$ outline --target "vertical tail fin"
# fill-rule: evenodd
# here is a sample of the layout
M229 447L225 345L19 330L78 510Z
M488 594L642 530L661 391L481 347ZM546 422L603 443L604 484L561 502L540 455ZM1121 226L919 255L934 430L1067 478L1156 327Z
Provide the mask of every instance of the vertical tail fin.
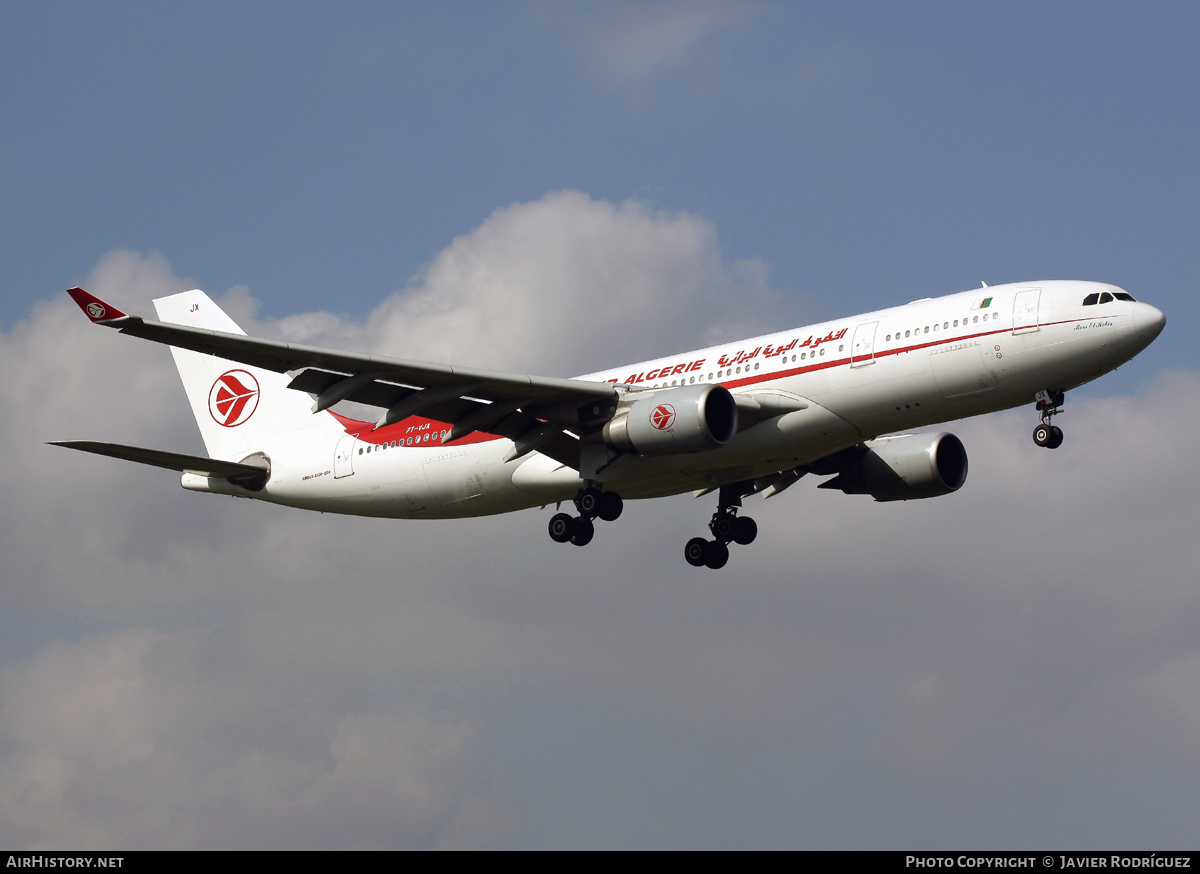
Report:
M287 388L290 379L287 375L230 361L194 351L171 347L171 351L209 455L219 459L238 459L262 448L267 437L273 434L314 429L335 432L342 430L331 414L324 412L314 415L311 411L311 399L304 393ZM214 302L201 290L193 290L153 300L159 319L164 322L245 335L244 331Z

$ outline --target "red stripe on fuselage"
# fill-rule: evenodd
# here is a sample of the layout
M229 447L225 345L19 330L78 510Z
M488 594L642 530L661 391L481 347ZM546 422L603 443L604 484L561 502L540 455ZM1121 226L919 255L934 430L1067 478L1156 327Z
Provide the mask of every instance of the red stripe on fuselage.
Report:
M415 437L411 447L440 444L440 433L451 428L450 424L418 416L411 417L374 431L371 423L347 417L330 410L346 431L364 442L379 445L396 441L398 447L408 447L407 437ZM787 369L758 373L733 379L713 380L718 384L730 389L774 381L806 373L851 364L849 356L822 361L818 361ZM1004 334L1011 335L1013 328L1009 326L978 333L954 336L944 336L928 342L874 352L873 359L939 346ZM477 431L445 445L459 446L504 439L498 435ZM1041 328L1093 320L1089 317L1065 320L1037 325ZM418 442L417 438L427 434L430 439Z
M395 441L398 447L412 448L434 445L459 446L504 439L498 435L477 431L446 444L441 443L441 433L452 428L450 424L418 416L414 416L375 430L372 423L354 419L330 410L331 414L341 423L346 432L367 443L379 445ZM406 443L409 437L413 438L412 444Z
M833 359L805 364L792 368L744 376L733 379L714 380L715 383L730 389L772 381L829 368L851 364L849 356ZM907 352L997 335L1011 335L1013 328L1010 326L979 333L940 338L929 342L875 352L871 357L875 359ZM1036 327L1043 328L1078 322L1090 321L1094 317L1088 317L1041 324Z

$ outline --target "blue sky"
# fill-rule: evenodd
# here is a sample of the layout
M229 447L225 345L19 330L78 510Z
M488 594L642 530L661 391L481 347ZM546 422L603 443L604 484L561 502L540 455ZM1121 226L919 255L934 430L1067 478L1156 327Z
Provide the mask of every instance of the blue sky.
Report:
M992 282L1048 277L1103 278L1167 305L1188 300L1197 277L1197 120L1184 97L1198 84L1188 4L692 4L255 4L9 4L4 7L3 61L4 277L15 304L44 298L83 275L110 248L160 252L207 289L247 284L270 316L330 308L362 317L385 294L405 286L440 249L500 207L570 188L613 202L640 197L658 209L693 211L715 224L728 259L761 258L781 293L814 295L832 315Z
M5 453L25 460L3 486L0 676L0 837L7 846L1003 847L1180 845L1194 839L1200 720L1194 435L1200 425L1200 361L1189 331L1200 280L1200 10L1188 3L149 3L0 3L0 283ZM755 332L1000 282L1045 278L1112 281L1167 312L1167 331L1134 361L1068 398L1067 443L1052 459L1029 443L1029 409L952 425L972 454L972 481L954 497L888 508L799 486L754 512L764 535L725 575L696 576L678 554L712 509L687 497L635 505L582 555L547 545L544 513L431 525L336 519L182 493L170 474L64 458L44 440L86 437L197 452L200 443L163 352L89 328L61 291L79 283L141 314L154 296L198 285L214 295L252 332L405 357L570 375Z

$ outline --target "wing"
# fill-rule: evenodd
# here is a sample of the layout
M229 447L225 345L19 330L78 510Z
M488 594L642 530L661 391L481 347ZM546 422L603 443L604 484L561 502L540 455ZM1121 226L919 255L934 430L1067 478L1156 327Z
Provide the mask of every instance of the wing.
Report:
M465 368L371 355L354 354L200 328L157 322L124 313L77 287L68 292L91 320L129 335L281 373L296 373L288 387L316 395L314 414L345 400L382 408L376 429L417 414L453 425L443 442L450 442L478 430L514 440L513 458L535 449L571 467L579 468L579 434L597 429L615 413L618 394L613 384Z

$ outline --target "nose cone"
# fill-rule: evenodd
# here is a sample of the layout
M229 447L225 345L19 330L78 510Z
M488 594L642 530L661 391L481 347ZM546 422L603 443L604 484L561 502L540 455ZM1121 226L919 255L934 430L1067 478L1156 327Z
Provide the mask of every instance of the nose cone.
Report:
M1143 348L1151 343L1161 332L1165 326L1165 316L1163 312L1148 304L1139 302L1135 304L1133 333L1141 343Z

